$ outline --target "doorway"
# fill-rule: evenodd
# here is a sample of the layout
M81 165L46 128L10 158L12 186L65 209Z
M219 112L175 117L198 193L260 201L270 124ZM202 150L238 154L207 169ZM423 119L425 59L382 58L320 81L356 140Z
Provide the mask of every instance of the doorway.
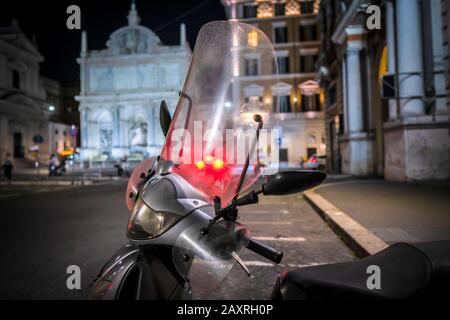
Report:
M24 158L24 147L22 144L22 133L18 132L15 132L13 136L14 154L14 158Z
M317 154L317 148L313 147L308 147L307 150L307 155L308 159L312 156Z
M330 121L332 122L329 122L328 132L329 136L329 144L330 150L328 153L330 156L329 162L330 168L330 172L339 173L340 173L341 170L340 165L340 154L338 136L337 129L337 125L335 121ZM339 120L339 124L340 126L340 122Z

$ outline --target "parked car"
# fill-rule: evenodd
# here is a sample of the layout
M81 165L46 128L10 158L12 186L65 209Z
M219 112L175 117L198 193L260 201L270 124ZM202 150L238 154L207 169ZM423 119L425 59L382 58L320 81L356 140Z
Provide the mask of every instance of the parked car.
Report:
M304 168L309 169L324 171L325 170L326 160L326 156L324 155L313 155L303 164Z

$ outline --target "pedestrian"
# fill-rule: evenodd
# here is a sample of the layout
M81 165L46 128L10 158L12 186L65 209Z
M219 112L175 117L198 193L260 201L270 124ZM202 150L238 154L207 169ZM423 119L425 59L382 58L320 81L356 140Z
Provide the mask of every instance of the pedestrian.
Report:
M12 179L12 175L13 167L14 167L13 162L11 158L11 154L9 153L6 154L6 159L4 162L2 167L3 167L4 174L8 181L9 181Z
M59 164L57 168L57 170L59 175L63 175L66 171L66 167L65 169L66 164L66 160L65 156L60 156L59 159Z
M125 155L122 159L121 164L120 164L122 168L122 169L128 177L130 176L129 169L129 165L128 160L126 156Z
M56 176L57 174L57 170L59 163L58 157L53 153L51 156L49 166L49 177L52 176Z

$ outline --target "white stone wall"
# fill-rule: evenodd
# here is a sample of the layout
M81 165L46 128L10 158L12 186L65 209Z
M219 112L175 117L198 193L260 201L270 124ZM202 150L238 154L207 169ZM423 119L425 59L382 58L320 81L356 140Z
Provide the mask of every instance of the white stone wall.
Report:
M83 34L82 50L79 62L81 69L81 93L76 98L80 103L81 151L82 158L92 160L108 158L118 159L124 156L133 157L146 157L158 154L164 141L159 125L159 109L161 100L165 100L173 112L178 99L178 93L182 87L191 58L191 52L182 35L180 46L164 46L151 30L139 24L139 18L133 5L129 17L129 25L121 28L112 33L105 50L87 51L86 33Z

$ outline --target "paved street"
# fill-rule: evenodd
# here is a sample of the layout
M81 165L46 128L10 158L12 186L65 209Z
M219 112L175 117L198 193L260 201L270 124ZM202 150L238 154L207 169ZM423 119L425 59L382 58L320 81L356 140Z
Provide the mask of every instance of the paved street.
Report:
M253 237L267 243L276 248L283 250L284 258L280 265L275 265L269 261L247 250L244 255L243 259L248 265L252 274L251 279L239 268L234 268L231 274L222 284L214 297L229 299L269 299L275 279L280 272L292 270L296 268L321 264L354 260L353 255L303 198L301 194L288 196L276 197L269 197L261 196L259 205L241 207L240 212L240 222L246 224L250 229Z
M124 202L124 192L125 184L120 184L69 188L53 192L31 193L0 198L0 247L0 266L1 282L0 298L65 299L80 299L85 296L88 286L103 264L125 241L124 233L128 215ZM73 264L80 266L82 273L82 291L69 291L66 286L66 267Z
M84 299L90 283L105 262L125 241L125 230L128 214L123 201L125 184L119 181L107 184L81 187L63 188L55 191L45 190L38 192L28 189L17 188L8 194L0 189L0 255L1 267L0 298ZM245 253L244 258L254 275L249 279L239 268L235 268L216 293L211 297L222 299L268 299L272 285L278 273L292 268L324 263L353 260L353 255L309 206L300 195L281 197L262 197L260 204L240 209L241 222L248 224L254 236L269 243L285 251L285 257L281 265L277 266L250 252ZM80 265L82 272L82 290L69 291L66 287L66 267L73 264Z

